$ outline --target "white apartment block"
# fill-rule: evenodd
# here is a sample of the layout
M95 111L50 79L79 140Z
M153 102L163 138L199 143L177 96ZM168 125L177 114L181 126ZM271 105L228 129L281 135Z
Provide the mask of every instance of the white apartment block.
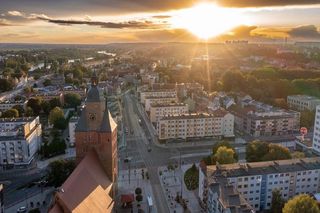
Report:
M273 161L241 164L234 164L209 166L199 171L202 175L199 176L199 197L208 207L208 212L220 212L211 210L212 203L217 202L222 199L214 195L215 190L212 190L214 185L218 183L226 183L223 185L232 185L235 191L257 211L260 211L270 209L272 198L272 191L276 189L280 190L284 199L287 200L299 194L307 193L308 194L314 194L320 192L320 158L305 158L303 159L297 159ZM210 195L210 190L213 191Z
M301 111L307 110L311 111L315 110L317 105L320 105L320 99L312 96L302 95L293 95L287 97L287 103L289 107L290 108L295 109Z
M188 112L188 105L184 103L170 103L168 104L151 104L150 111L150 120L152 123L156 123L158 122L160 118L164 117L166 115L176 115L187 114Z
M157 124L157 128L158 136L160 140L174 139L183 139L201 137L234 137L234 116L226 111L222 110L218 110L211 114L204 113L200 114L189 114L179 115L165 116L159 120Z
M79 117L73 117L71 118L70 118L68 126L69 128L69 142L70 146L74 146L75 144L75 129L79 119Z
M167 104L174 103L178 101L177 96L169 96L165 97L147 97L146 96L144 105L145 107L145 111L149 112L152 104Z
M42 138L41 140L42 131L40 122L39 117L31 117L27 118L5 119L0 119L0 144L1 148L0 159L0 164L4 166L7 165L26 165L30 164L41 145Z
M314 126L314 130L313 141L312 146L313 150L320 154L320 105L318 105L316 109L315 121Z
M27 101L11 101L7 100L7 101L0 102L0 111L6 111L14 107L15 106L20 106L24 109L26 109L27 103Z
M175 89L162 89L158 90L144 91L140 92L140 102L144 105L147 97L152 98L170 97L177 97L177 93Z

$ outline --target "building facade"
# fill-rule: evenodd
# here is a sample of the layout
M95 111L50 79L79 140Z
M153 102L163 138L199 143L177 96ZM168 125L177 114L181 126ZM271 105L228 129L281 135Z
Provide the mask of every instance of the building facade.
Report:
M39 117L29 117L31 118L0 119L0 141L1 145L0 164L3 166L17 166L21 165L21 166L30 164L39 149L41 145L42 139L41 137L42 133L41 125Z
M75 131L77 123L78 123L79 117L71 117L68 124L69 132L69 142L70 146L74 146L75 144Z
M144 107L145 105L145 111L149 112L150 110L151 105L154 104L167 104L176 103L178 101L177 96L167 96L165 97L147 97L145 98L145 102Z
M302 95L293 95L287 97L287 103L289 107L289 108L294 109L301 111L307 110L311 111L315 110L317 105L320 105L320 99L317 98L312 96Z
M257 211L270 209L272 198L272 191L276 189L281 191L283 199L287 200L299 194L307 193L308 194L314 194L320 191L320 158L306 158L302 159L296 159L273 161L252 163L240 164L233 164L209 166L199 171L202 175L199 176L199 196L207 205L218 201L216 197L209 193L209 186L218 183L224 183L228 185L232 185L241 197L245 200ZM207 211L211 213L216 211Z
M170 103L168 104L151 104L150 111L150 120L152 123L156 123L158 122L160 118L164 117L166 115L176 115L187 114L188 112L188 105L183 103Z
M160 140L175 139L182 139L202 137L234 137L234 116L226 111L222 110L218 110L211 114L202 113L204 114L189 114L179 115L165 116L158 121L157 126L157 130L158 136Z
M24 109L26 109L27 103L27 101L2 101L4 102L0 102L0 111L6 111L16 106L19 106L23 108Z
M155 98L170 97L177 97L177 93L175 89L161 89L159 90L153 90L140 92L140 101L143 105L145 102L147 97L151 98Z
M76 126L75 133L76 155L77 161L78 163L85 157L87 153L93 150L97 152L98 157L110 180L113 182L116 180L118 168L117 160L117 125L113 119L108 109L106 99L100 89L97 85L98 81L98 77L94 75L92 78L92 82L91 87L88 92L86 100L84 109L83 109L79 120Z
M316 111L314 127L314 132L313 139L312 148L315 152L320 153L320 104L318 107L317 105Z

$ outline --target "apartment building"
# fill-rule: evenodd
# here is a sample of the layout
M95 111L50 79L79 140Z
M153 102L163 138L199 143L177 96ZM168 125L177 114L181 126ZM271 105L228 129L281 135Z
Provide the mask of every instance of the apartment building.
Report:
M9 165L26 165L30 164L40 147L42 139L41 140L42 131L40 122L39 117L28 117L28 118L4 119L0 119L0 143L1 148L0 159L0 164L4 166Z
M199 170L199 196L208 208L208 212L223 212L212 210L212 203L217 203L221 197L216 189L212 189L212 186L218 183L226 183L223 185L232 185L234 190L257 211L270 209L272 198L272 191L276 189L280 190L284 199L288 200L296 195L305 193L312 194L319 192L320 182L320 158L305 158L303 159L296 159L273 161L252 163L220 165L209 166Z
M158 90L149 90L141 92L140 93L140 102L143 104L145 104L147 96L149 98L155 98L172 97L177 97L177 93L175 89L160 89Z
M40 93L36 93L31 96L31 98L39 98L45 101L50 101L50 100L55 98L59 100L62 105L64 104L64 97L63 92L42 92Z
M145 97L145 99L143 100L145 100L144 104L145 108L145 111L150 112L151 105L154 104L165 104L176 103L178 101L177 96L166 96L164 97Z
M320 104L318 107L317 105L316 111L314 127L314 132L313 136L312 149L316 152L320 154Z
M229 107L231 113L235 116L235 124L236 128L249 134L255 137L266 136L282 136L289 135L298 131L300 127L300 113L295 111L276 108L270 105L255 101L251 100L247 100L240 105Z
M15 106L20 106L24 109L26 109L27 103L27 101L13 101L8 100L0 102L0 111L6 111L14 107Z
M80 96L83 101L86 97L86 89L76 88L69 86L65 87L64 86L63 93L64 95L69 94L76 94L80 95Z
M75 144L75 132L76 126L78 122L79 118L78 116L73 116L75 117L71 117L68 124L69 130L69 142L70 146L74 146Z
M227 137L234 137L234 116L226 111L224 110L218 110L211 114L203 113L197 114L169 115L165 116L159 120L157 124L157 128L158 136L160 140L174 139L182 139L202 137L220 137L218 138Z
M150 120L152 123L156 123L158 122L160 118L164 117L166 115L176 115L187 114L188 112L188 105L184 103L174 103L164 104L154 103L156 104L151 104L150 109Z
M287 97L287 103L289 107L289 108L294 109L301 111L307 110L311 111L315 110L317 105L320 105L320 99L312 96L302 95L293 95Z

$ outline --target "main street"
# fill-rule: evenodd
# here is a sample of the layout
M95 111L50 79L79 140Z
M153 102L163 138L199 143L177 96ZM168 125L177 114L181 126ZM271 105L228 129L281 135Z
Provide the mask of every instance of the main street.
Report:
M120 167L126 168L126 165L122 165L125 158L129 157L131 161L131 168L140 168L145 166L147 168L150 178L154 195L157 212L169 212L169 208L166 204L166 200L161 187L158 175L158 166L166 166L170 164L179 164L181 154L182 162L189 163L195 162L196 163L204 156L209 155L210 148L205 147L205 148L190 147L169 149L168 148L159 146L154 144L154 136L150 126L150 122L147 122L143 116L141 110L138 109L138 103L136 99L126 92L123 97L124 108L123 113L125 126L128 130L128 134L126 137L126 148L120 151L119 155L120 159ZM141 123L138 122L140 118Z

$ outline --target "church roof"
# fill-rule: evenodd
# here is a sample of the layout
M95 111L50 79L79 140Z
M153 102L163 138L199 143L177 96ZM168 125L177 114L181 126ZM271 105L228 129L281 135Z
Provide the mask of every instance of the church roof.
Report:
M113 131L116 127L117 125L115 121L113 119L110 112L107 109L104 114L103 119L101 126L101 129L99 129L103 132L113 132Z
M108 177L101 164L98 157L96 152L93 150L88 152L84 159L80 163L68 178L63 184L60 191L56 193L57 198L54 207L48 212L53 213L58 213L60 209L59 206L64 206L71 212L77 213L98 212L112 212L113 208L114 202L110 195L112 187L112 183Z
M103 95L102 95L100 90L96 85L92 85L89 90L87 96L86 102L96 102L103 101Z

